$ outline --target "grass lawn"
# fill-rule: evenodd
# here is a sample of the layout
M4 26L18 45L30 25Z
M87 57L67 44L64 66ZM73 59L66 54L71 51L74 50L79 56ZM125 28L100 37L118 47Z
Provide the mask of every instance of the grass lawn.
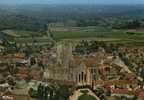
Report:
M81 96L77 99L80 100L98 100L96 98L90 95L85 94Z

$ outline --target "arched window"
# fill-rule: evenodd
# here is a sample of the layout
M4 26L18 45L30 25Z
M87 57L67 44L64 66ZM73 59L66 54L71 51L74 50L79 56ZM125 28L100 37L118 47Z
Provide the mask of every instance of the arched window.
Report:
M84 76L84 80L86 83L86 73Z
M79 83L80 81L80 73L79 75Z
M84 73L83 71L81 75L82 77L82 82L84 79Z

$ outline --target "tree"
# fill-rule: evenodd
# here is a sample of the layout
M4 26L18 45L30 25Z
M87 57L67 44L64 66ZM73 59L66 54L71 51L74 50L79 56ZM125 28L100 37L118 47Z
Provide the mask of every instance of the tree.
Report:
M38 86L37 92L38 96L38 98L42 98L42 85L41 82Z

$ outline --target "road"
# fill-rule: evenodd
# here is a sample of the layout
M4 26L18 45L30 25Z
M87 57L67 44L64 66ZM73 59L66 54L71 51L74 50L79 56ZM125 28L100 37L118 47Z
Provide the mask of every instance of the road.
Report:
M68 99L71 100L78 100L79 96L83 95L84 94L80 91L83 90L88 90L88 93L87 94L92 96L96 98L96 100L100 100L90 89L86 88L84 89L79 89L75 91L73 95Z

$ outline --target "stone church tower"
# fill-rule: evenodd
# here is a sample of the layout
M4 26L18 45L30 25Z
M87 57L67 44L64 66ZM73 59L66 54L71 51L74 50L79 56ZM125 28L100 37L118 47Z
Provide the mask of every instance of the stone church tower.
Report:
M71 80L70 75L71 75L70 72L73 72L71 68L70 67L71 60L73 56L72 55L72 44L69 42L62 41L58 43L57 42L56 51L57 57L57 61L56 66L52 69L55 70L52 74L53 74L55 78L53 79L60 80Z
M57 44L57 61L59 65L60 63L61 67L66 68L70 67L69 66L69 64L72 58L72 43L60 42L62 43Z

